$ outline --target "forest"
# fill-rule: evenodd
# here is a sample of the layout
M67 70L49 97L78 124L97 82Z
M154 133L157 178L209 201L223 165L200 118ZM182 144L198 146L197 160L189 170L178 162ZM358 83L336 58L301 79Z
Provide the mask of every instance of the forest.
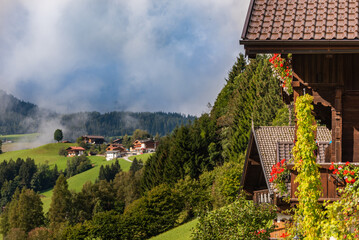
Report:
M187 124L195 119L194 116L179 114L181 113L149 112L117 112L117 111L105 113L93 112L83 112L68 114L59 114L50 110L42 109L31 103L20 100L0 89L0 134L4 135L13 134L17 134L34 133L39 131L40 124L44 121L59 120L61 124L66 130L65 134L69 140L75 141L78 136L87 134L90 135L102 135L107 137L130 135L135 129L143 129L147 131L152 135L158 134L163 136L171 132L177 125Z
M22 236L26 239L34 239L38 236L42 236L46 239L147 239L200 216L200 223L194 231L193 239L221 239L229 233L233 239L258 239L257 235L252 233L264 227L266 221L274 218L274 208L257 209L250 203L239 196L240 180L251 126L270 125L289 125L288 109L281 99L279 82L274 76L267 56L259 56L255 59L248 60L240 54L228 74L225 85L219 94L210 112L205 114L187 124L179 124L172 132L161 138L160 144L156 152L143 164L137 161L133 162L130 171L124 172L117 163L101 170L97 183L87 182L79 193L69 191L66 176L60 173L54 188L51 206L47 216L43 212L39 194L30 188L23 188L15 191L11 201L4 208L1 219L1 231L6 239L15 239L14 236ZM234 219L245 222L246 216L258 220L244 231L235 228ZM214 227L219 217L226 229ZM101 114L94 114L94 119L101 119ZM227 213L234 213L231 218ZM33 222L29 219L39 219ZM107 128L105 123L102 127Z

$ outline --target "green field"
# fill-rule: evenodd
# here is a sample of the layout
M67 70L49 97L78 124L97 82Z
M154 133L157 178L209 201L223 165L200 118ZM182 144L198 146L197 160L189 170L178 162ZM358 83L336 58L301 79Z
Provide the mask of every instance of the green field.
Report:
M58 155L59 149L64 148L71 146L77 146L77 144L71 143L51 143L36 148L7 152L0 154L0 161L21 158L25 159L28 157L34 159L36 164L40 164L47 163L51 166L57 165L59 170L65 170L68 158L63 156ZM77 192L81 190L84 183L88 181L94 182L98 177L101 165L105 165L114 163L114 160L110 161L106 161L105 157L99 156L89 156L90 159L94 166L93 168L80 174L78 174L68 179L69 189ZM52 189L41 193L43 204L44 202L44 212L47 212L51 203ZM123 171L128 171L130 167L131 163L123 159L119 159L120 166Z
M42 164L46 162L51 166L57 164L59 170L66 168L67 157L61 156L58 153L61 148L66 148L70 146L78 146L74 143L51 143L36 148L30 149L21 150L6 152L0 155L0 161L14 159L21 158L25 159L28 157L34 159L37 164Z
M4 135L0 135L0 140L5 141L22 142L27 142L35 140L40 134L38 133L33 133L31 134L22 134Z
M132 161L133 161L135 157L137 160L142 160L143 163L145 163L152 154L155 154L153 153L146 153L142 154L133 156L131 156L128 158Z
M177 227L159 235L152 238L150 239L153 240L190 240L191 238L192 230L196 225L198 221L198 219L196 219Z
M106 165L111 164L115 162L114 160L110 161L106 161L104 157L92 156L88 158L90 158L92 162L95 166L91 169L67 179L67 181L69 185L69 190L73 190L77 192L81 191L82 187L86 182L91 181L93 184L98 177L101 165ZM48 212L51 203L51 199L53 190L52 189L41 193L43 204L44 212ZM119 159L120 166L123 171L128 171L130 167L131 163L125 160L121 159Z

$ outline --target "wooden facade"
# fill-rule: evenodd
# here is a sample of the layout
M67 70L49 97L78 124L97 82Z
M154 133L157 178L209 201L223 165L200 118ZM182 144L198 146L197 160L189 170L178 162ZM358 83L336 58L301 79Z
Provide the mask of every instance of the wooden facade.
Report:
M291 170L286 182L288 193L286 196L279 195L274 187L273 183L270 182L272 166L284 159L288 160L292 158L291 151L294 145L295 133L295 126L260 126L252 129L247 150L241 183L243 191L247 193L249 199L253 199L257 204L266 203L271 203L276 205L279 211L287 210L294 204L296 204L298 200L295 195L298 186L294 181L298 173L292 169L293 165L288 164L289 169ZM323 191L320 201L328 200L331 201L338 199L339 196L336 190L338 187L343 186L343 183L333 175L329 169L331 164L326 162L325 157L330 155L330 142L332 138L331 131L327 128L323 126L317 128L318 149L317 154L317 160L320 167L320 171ZM290 197L290 203L284 201L284 197Z
M320 200L335 200L339 198L337 189L345 184L335 177L328 168L331 162L341 163L349 161L359 165L359 65L359 60L359 1L345 0L340 1L302 0L251 0L240 43L244 45L245 53L250 57L254 57L258 54L269 53L278 53L285 56L292 53L293 87L293 101L299 96L309 92L314 98L314 116L331 131L331 141L321 159L317 159L319 164L323 191ZM294 182L297 173L291 169L290 192L291 203L295 204L297 200L295 194L297 186ZM262 160L260 163L265 173L265 164ZM257 192L253 195L255 200L259 200ZM255 172L257 178L260 178L260 173ZM255 177L244 176L245 179L250 179ZM267 183L269 193L272 187ZM248 189L255 188L250 184ZM254 191L261 191L265 189L256 189ZM253 174L248 171L243 173ZM272 194L274 201L276 196Z
M294 98L302 94L304 90L313 95L314 99L316 117L326 124L332 131L332 135L333 143L331 147L331 155L325 162L359 162L359 67L355 64L359 62L359 54L293 54L293 76Z

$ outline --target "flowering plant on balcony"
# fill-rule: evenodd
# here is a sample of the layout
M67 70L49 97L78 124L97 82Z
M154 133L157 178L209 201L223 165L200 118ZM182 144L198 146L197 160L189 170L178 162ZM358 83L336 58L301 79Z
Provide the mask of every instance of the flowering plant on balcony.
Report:
M329 170L332 170L335 175L339 178L345 181L346 184L355 188L356 189L358 188L359 184L357 180L358 178L359 180L359 169L357 168L356 168L348 162L347 161L345 165L340 165L336 164L336 165L332 162L330 168L329 166Z
M287 164L285 159L282 159L281 161L273 165L272 167L270 182L275 184L275 188L277 189L279 193L284 195L285 194L287 193L287 189L286 182L288 178L290 173L289 169L287 169Z
M282 58L280 54L274 54L269 60L269 61L272 65L272 69L275 77L279 79L281 81L281 85L284 91L289 95L293 93L292 84L291 86L292 78L291 57L291 55L288 55L288 59L286 59Z

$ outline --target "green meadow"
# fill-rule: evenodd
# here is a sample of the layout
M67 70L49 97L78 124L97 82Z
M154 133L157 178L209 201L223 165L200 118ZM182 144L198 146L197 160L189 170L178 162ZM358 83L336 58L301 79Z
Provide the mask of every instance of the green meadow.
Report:
M150 239L153 240L190 240L191 238L192 230L196 225L198 221L198 219L196 219L189 222L179 226L175 228L161 234Z
M51 143L36 148L21 150L6 152L0 155L0 161L14 159L21 158L25 159L29 157L35 160L36 164L43 164L47 162L51 167L57 164L59 170L62 169L64 170L66 167L67 157L61 156L58 153L61 148L65 148L72 146L78 146L74 143Z
M5 141L22 142L26 142L33 141L41 134L37 133L32 133L30 134L22 134L4 135L0 135L0 140Z
M128 158L132 161L136 158L138 160L142 160L143 163L145 163L152 154L155 154L153 153L147 153L138 155L132 156L131 156Z
M21 158L25 159L29 157L35 160L35 164L41 164L48 163L52 168L56 164L59 170L65 170L68 158L60 155L58 153L61 148L66 148L70 146L78 146L74 143L51 143L36 148L6 152L0 155L0 161ZM101 165L106 165L114 163L114 160L110 161L106 161L105 157L101 156L89 156L90 159L94 167L82 173L76 175L68 179L69 189L77 192L81 190L84 183L88 181L95 182L98 177ZM47 212L50 206L52 193L52 189L50 189L41 193L42 200L44 204L44 212ZM123 159L119 159L120 166L123 171L128 171L131 165L131 163Z

